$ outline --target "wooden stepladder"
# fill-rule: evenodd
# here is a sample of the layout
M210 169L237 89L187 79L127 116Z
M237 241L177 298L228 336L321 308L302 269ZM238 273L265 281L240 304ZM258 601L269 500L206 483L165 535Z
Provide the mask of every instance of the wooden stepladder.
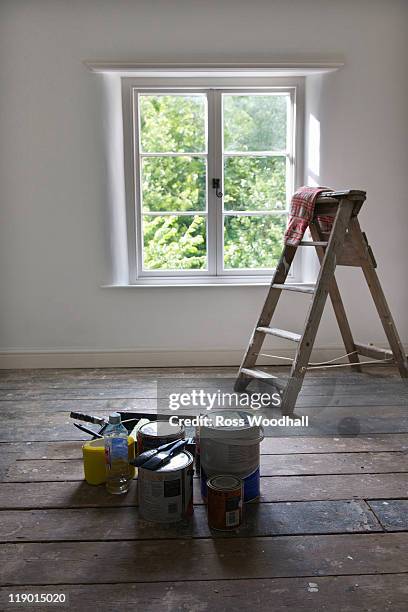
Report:
M284 284L298 247L289 245L285 245L274 275L262 310L243 359L234 388L238 391L244 391L252 379L259 379L278 388L282 395L282 413L292 415L307 369L314 368L308 364L327 297L330 297L351 367L360 371L359 355L396 364L402 377L408 377L408 362L384 294L376 272L376 262L365 235L361 230L357 216L366 196L365 191L353 190L322 193L317 199L313 219L309 226L313 241L301 241L300 246L315 246L321 266L315 287ZM337 265L354 266L361 267L389 343L390 349L382 349L374 346L354 342L334 273ZM256 369L255 365L266 335L271 335L290 340L297 344L297 348L288 380L285 386L273 375ZM281 293L285 290L312 294L312 298L302 335L269 326ZM318 214L333 217L333 224L329 235L323 235L316 218Z

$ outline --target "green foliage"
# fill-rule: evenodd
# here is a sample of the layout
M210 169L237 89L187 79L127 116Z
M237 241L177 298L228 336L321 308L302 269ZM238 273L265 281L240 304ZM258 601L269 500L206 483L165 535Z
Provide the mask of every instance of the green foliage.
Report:
M144 158L142 172L143 206L143 212L154 212L168 211L177 212L205 210L206 186L206 163L205 158L185 156L178 157L152 157Z
M205 218L197 215L191 216L172 216L164 216L144 217L143 223L144 231L144 267L148 270L160 269L165 270L205 269L207 261L206 254L206 235Z
M274 216L229 216L225 218L224 241L224 265L226 269L257 268L272 268L276 265L282 249L282 238L286 223L286 217L272 215Z
M139 98L141 122L141 143L143 152L206 152L205 122L205 109L206 101L203 95L144 95Z
M207 269L206 243L206 218L198 213L205 210L206 186L206 159L195 154L206 152L205 113L206 98L201 95L142 95L139 99L141 114L141 142L143 152L157 153L176 152L188 155L144 157L142 165L144 269L155 270ZM239 96L225 95L224 100L224 128L225 148L231 151L260 151L286 149L286 98L282 96ZM263 156L243 157L226 155L224 172L225 210L235 211L252 210L263 211L286 210L286 161L284 156L271 157ZM286 217L278 214L270 216L226 216L224 224L224 262L226 268L269 268L275 266L281 250ZM148 213L166 212L191 212L191 215L152 215Z
M286 146L286 112L287 96L251 95L247 96L231 95L224 95L224 147L226 151L263 151L284 150Z
M278 210L285 210L286 204L285 157L237 157L226 157L224 167L224 204L225 210L257 210L261 211Z

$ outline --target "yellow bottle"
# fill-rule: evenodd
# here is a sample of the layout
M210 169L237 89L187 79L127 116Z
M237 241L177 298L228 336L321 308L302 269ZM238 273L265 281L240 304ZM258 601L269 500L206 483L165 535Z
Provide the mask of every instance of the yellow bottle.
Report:
M82 448L83 454L84 473L86 482L92 485L98 485L106 482L105 448L105 443L103 438L86 442L85 443ZM128 456L130 460L135 458L135 442L132 436L128 436ZM133 465L129 465L130 473L130 477L134 478L136 471Z

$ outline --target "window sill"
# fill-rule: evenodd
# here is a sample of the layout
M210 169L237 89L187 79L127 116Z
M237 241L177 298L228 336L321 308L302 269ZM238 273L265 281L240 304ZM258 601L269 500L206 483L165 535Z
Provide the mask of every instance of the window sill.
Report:
M106 284L101 286L101 288L117 289L118 288L130 289L149 288L171 288L180 287L184 288L199 287L222 287L233 286L237 287L258 286L264 287L270 285L271 281L271 276L267 277L261 276L256 277L233 276L229 277L223 277L213 278L209 277L197 278L174 278L168 277L140 279L134 283L130 284ZM295 284L307 287L312 285L309 283L292 282L287 284Z

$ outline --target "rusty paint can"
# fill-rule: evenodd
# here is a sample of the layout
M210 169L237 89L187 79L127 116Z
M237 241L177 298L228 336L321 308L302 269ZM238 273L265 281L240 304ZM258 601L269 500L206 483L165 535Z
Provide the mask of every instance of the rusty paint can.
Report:
M229 475L220 475L209 478L207 482L208 508L208 523L210 528L222 531L228 531L238 528L242 522L243 496L243 484L241 479L235 476Z
M172 458L169 463L155 471L138 468L138 491L139 513L142 518L151 522L164 523L173 523L190 517L193 513L193 475L194 469L192 456L188 451L183 451Z
M142 426L137 433L137 454L153 449L170 442L185 438L185 429L183 425L172 426L168 421L152 421Z

